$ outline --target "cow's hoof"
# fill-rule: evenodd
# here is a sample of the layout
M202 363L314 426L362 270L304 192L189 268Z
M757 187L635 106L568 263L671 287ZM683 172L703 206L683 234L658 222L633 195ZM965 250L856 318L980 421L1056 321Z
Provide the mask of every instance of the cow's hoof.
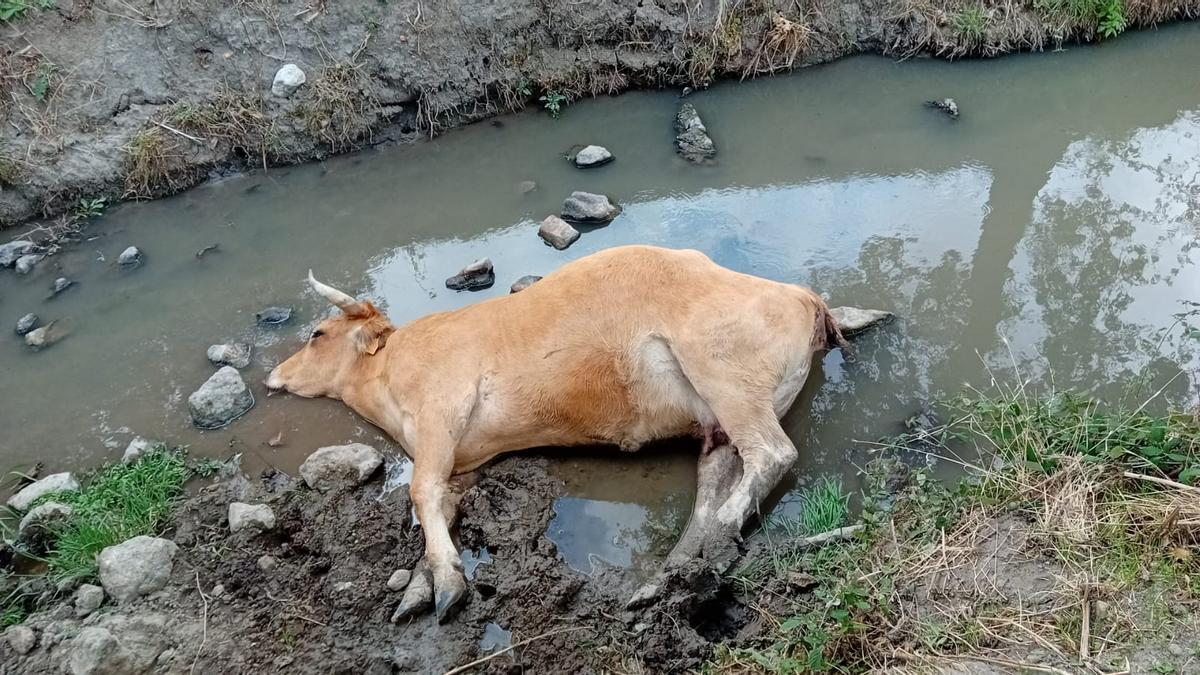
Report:
M662 592L663 586L663 575L659 574L654 580L646 583L638 589L626 604L626 609L637 609L642 608L654 603L658 599Z
M435 611L438 623L444 623L453 617L457 610L461 607L466 596L466 584L461 575L456 575L451 582L444 584L439 584L436 596Z
M428 570L418 569L414 574L406 589L401 602L391 617L391 623L397 623L427 610L432 602L433 589Z

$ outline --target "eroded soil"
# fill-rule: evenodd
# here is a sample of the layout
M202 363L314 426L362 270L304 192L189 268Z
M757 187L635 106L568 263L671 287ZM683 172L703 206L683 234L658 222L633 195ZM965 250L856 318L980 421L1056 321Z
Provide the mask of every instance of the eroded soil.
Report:
M970 3L948 0L916 3L908 0L692 2L688 0L595 0L569 3L534 0L389 0L301 1L275 0L56 0L45 10L36 2L6 25L0 44L0 176L0 226L65 214L59 229L69 229L94 211L80 198L148 198L179 191L217 173L305 161L388 141L411 141L450 127L539 103L542 96L565 102L584 96L616 93L632 87L705 86L718 77L751 77L827 61L865 50L905 58L920 54L989 56L1015 50L1035 50L1099 36L1101 15L1075 12L1064 2ZM1121 5L1125 27L1143 26L1195 15L1197 0L1152 0ZM271 95L275 71L288 62L301 66L308 80L290 98Z

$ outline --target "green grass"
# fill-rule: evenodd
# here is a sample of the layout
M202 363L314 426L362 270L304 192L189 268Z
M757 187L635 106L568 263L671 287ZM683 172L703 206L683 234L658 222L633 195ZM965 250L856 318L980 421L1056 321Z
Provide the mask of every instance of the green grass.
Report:
M1001 390L992 395L982 395L977 392L948 401L943 406L954 418L945 428L950 434L980 443L1004 458L1024 464L1025 468L1046 473L1052 472L1065 457L1082 456L1087 462L1106 462L1192 484L1200 482L1200 420L1195 415L1181 412L1153 413L1146 411L1144 405L1132 410L1108 405L1072 392L1059 392L1040 397L1021 391Z
M1127 27L1124 0L1035 0L1034 6L1048 17L1064 19L1076 24L1093 28L1103 37L1110 38L1122 33Z
M849 495L844 493L841 481L826 477L802 493L803 503L800 521L806 533L812 535L837 529L843 525L847 516Z
M953 17L953 25L956 33L966 40L973 43L979 43L983 40L989 19L982 6L976 5L965 8Z
M70 523L58 532L52 548L44 557L51 578L57 581L68 579L94 579L98 571L96 556L105 548L139 535L157 535L162 531L190 473L183 452L158 445L135 463L108 465L95 473L78 492L62 493L45 497L39 501L54 500L71 506L74 512Z
M51 8L54 4L54 0L0 0L0 21L13 21L21 18L29 11L36 8L43 10Z
M762 634L718 646L703 672L793 673L810 672L864 672L898 666L895 648L932 657L975 654L982 647L1026 640L1029 630L1041 631L1067 654L1077 649L1082 619L1074 587L1061 580L1086 578L1111 607L1104 619L1093 616L1091 626L1119 644L1136 641L1170 616L1154 597L1200 597L1200 564L1172 521L1197 517L1186 488L1167 488L1140 478L1147 476L1194 484L1200 483L1200 417L1170 410L1154 397L1136 405L1107 404L1073 392L1038 393L1022 386L982 392L972 390L939 406L945 425L884 442L885 449L927 451L938 457L962 458L971 447L980 451L966 479L950 484L937 479L929 466L905 466L889 451L868 464L862 498L862 528L853 539L831 542L816 549L796 545L800 538L844 524L846 499L836 481L824 480L804 492L804 510L795 518L768 522L764 536L771 537L769 550L745 561L730 574L742 594L750 597L769 628ZM982 597L966 608L942 603L938 595L914 596L914 587L933 588L948 555L984 555L990 524L1016 518L1029 532L1028 553L1043 552L1056 568L1055 599L1035 617L999 597ZM1131 606L1150 618L1134 618ZM960 591L957 601L971 601Z

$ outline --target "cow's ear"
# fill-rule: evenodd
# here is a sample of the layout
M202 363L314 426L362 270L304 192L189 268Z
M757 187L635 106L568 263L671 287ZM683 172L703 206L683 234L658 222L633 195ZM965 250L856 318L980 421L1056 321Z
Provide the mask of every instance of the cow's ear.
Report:
M355 337L360 353L369 355L373 355L386 344L387 339L395 329L381 314L376 313L355 329Z

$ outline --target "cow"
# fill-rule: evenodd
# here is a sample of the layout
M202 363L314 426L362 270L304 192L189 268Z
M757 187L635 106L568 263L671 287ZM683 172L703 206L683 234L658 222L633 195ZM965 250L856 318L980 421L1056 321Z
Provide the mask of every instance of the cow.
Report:
M376 307L307 276L312 289L342 311L319 324L299 351L270 371L266 386L304 397L327 397L340 400L395 439L413 459L411 496L425 536L427 579L411 584L394 621L433 606L438 622L446 621L467 590L460 559L450 534L457 510L448 484L452 476L469 472L501 454L536 447L564 447L602 444L632 451L653 440L697 434L703 441L698 467L698 494L688 526L668 558L668 565L726 549L799 455L779 422L803 387L815 354L844 342L837 322L820 296L800 286L772 281L723 268L698 251L641 246L615 247L569 262L523 291L395 326Z

